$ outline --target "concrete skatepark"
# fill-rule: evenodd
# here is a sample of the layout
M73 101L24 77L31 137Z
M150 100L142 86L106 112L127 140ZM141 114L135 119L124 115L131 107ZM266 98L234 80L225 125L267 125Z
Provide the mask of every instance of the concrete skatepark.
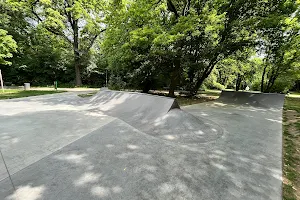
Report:
M284 95L274 94L259 94L243 92L223 92L218 100L206 103L197 104L180 108L175 100L171 98L134 93L110 91L100 91L95 96L85 99L78 97L76 92L0 101L0 147L12 178L13 186L10 180L3 161L0 161L0 199L11 200L33 200L44 199L48 200L99 199L126 199L130 200L151 199L193 199L197 200L208 199L230 200L235 199L282 199L282 110Z

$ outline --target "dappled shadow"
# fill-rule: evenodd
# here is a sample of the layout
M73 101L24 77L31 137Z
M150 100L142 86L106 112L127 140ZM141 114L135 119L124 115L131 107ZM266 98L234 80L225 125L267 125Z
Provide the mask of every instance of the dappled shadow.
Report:
M114 199L165 199L217 199L221 200L244 199L280 199L281 195L281 110L245 105L215 102L190 106L183 108L194 115L175 109L166 114L170 108L170 104L165 107L160 107L161 102L157 100L158 110L153 110L153 101L147 103L137 96L127 99L118 94L101 101L88 99L84 100L85 104L81 107L74 103L61 102L56 104L57 109L72 109L76 110L69 113L58 111L30 114L25 112L24 116L30 116L30 125L17 125L25 119L18 120L19 115L13 114L14 120L10 119L10 128L17 126L31 128L23 131L27 133L34 132L36 137L27 139L20 134L16 137L11 133L8 138L6 133L13 130L4 131L0 136L3 140L1 144L5 148L20 145L32 148L25 154L16 155L22 148L6 151L6 155L17 160L8 164L17 169L19 160L29 161L23 158L30 158L35 153L42 155L40 159L32 160L18 170L12 177L17 189L13 190L7 178L0 182L1 186L0 199L8 200L21 195L26 191L32 191L34 199ZM105 114L114 115L123 120L115 120L98 129L94 125L105 119ZM57 133L52 128L57 127L60 131L65 124L69 124L66 128L71 129L70 133L57 134L54 142L47 136ZM52 102L32 100L32 104L44 105L43 109L48 109ZM122 109L116 108L130 99L135 103ZM81 126L85 128L83 135L77 133ZM69 142L57 146L53 145L65 140ZM144 103L145 107L137 107L136 102ZM50 141L50 146L45 145L43 140ZM11 116L3 116L2 122ZM110 102L109 98L115 98L115 102ZM64 118L71 121L67 123ZM52 118L60 123L55 123ZM34 112L32 106L30 112Z
M223 199L275 199L281 195L276 186L280 183L281 175L276 158L263 153L242 152L240 146L236 147L232 144L228 145L226 140L220 140L218 144L213 146L206 145L207 148L189 148L189 145L184 146L174 143L169 143L163 140L156 139L133 128L120 120L116 120L110 123L77 141L52 154L35 164L15 174L13 178L17 188L27 187L36 188L43 186L43 192L39 193L41 199L130 199L165 199ZM15 193L10 189L6 194L6 199Z
M1 129L0 138L0 147L5 157L6 162L11 173L14 173L35 162L68 144L69 144L113 120L113 118L100 114L94 115L94 113L79 111L67 111L56 110L52 111L47 111L31 113L24 113L12 116L0 116L0 125ZM3 168L0 169L0 180L7 177L6 170Z

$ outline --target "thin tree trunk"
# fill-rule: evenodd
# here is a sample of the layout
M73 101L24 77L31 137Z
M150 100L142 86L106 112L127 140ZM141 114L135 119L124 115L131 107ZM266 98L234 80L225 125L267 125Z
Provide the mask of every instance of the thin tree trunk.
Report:
M79 55L75 55L78 53L75 53L74 64L75 68L76 80L75 78L76 84L76 86L82 86L81 72L80 69L81 71L80 66L80 60Z
M76 86L82 86L81 71L80 61L79 44L79 33L78 24L78 20L75 20L72 29L73 27L74 44L73 43L74 57L74 64L76 77L75 82L76 80Z
M265 91L268 92L270 92L272 88L273 87L276 80L278 76L279 75L272 74L268 82L267 87Z
M264 92L264 80L266 72L267 66L268 65L265 65L262 76L261 85L261 92Z
M173 71L171 73L170 79L171 78L169 89L169 93L168 96L173 97L175 97L175 90L179 80L180 74L180 60L176 60L178 61L175 61L174 66L175 67Z
M151 88L151 81L147 80L144 86L143 87L142 93L148 93Z
M203 83L206 78L207 78L206 75L202 75L200 79L197 81L195 86L191 92L192 95L196 95L200 87Z
M214 68L217 62L218 62L218 58L216 55L216 57L212 59L207 67L200 78L197 81L194 88L192 89L191 94L192 95L196 95L200 87L203 83L204 81L210 74Z
M239 74L238 74L236 82L236 91L239 91L240 89L241 84L242 80L242 76Z

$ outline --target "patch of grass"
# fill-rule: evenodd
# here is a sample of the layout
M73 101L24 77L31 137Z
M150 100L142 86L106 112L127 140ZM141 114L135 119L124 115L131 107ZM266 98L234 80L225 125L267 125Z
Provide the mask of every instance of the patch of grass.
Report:
M83 98L87 98L92 96L96 94L98 92L96 91L94 92L83 94L79 94L78 96Z
M207 97L195 96L197 97L189 97L179 96L177 97L176 98L176 99L179 105L182 106L190 105L195 104L211 101L216 99L215 98Z
M199 91L198 94L206 96L214 96L219 97L221 93L221 91L219 90L206 90L204 91Z
M217 90L207 90L205 91L201 91L195 96L189 96L188 97L189 93L184 93L176 92L176 97L175 97L177 101L180 106L184 106L201 103L210 101L214 100L220 96L221 91ZM155 95L162 96L168 96L168 91L165 91L162 90L158 91L153 91L149 94Z
M4 92L0 91L0 100L7 99L19 98L33 96L44 95L48 94L52 94L61 93L65 91L49 91L31 90L27 90L29 91L14 89L10 89L8 90L4 90Z
M288 97L286 97L285 100L284 110L294 110L298 112L300 115L300 98Z
M300 117L299 119L300 111L300 98L287 97L285 100L283 118L283 161L283 200L295 200L300 199L300 156L299 158L300 150Z

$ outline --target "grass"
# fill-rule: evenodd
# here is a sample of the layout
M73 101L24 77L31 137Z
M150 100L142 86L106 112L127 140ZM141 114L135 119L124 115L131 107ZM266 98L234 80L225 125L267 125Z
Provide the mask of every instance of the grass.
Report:
M87 98L92 96L96 94L97 92L96 90L95 92L91 92L86 94L79 94L78 96L83 98Z
M177 95L176 98L180 106L184 106L189 105L201 103L214 100L220 95L221 91L215 90L209 90L205 91L201 91L197 96L192 97L188 97L184 95ZM97 92L96 90L95 92L91 92L86 94L79 94L78 96L83 98L87 98L92 96L96 94ZM150 94L162 96L167 96L167 91L156 91L153 93Z
M32 90L24 91L26 90L12 89L7 89L3 91L5 92L0 91L0 100L7 99L19 98L33 96L44 95L48 94L52 94L61 93L65 91L58 91L52 90L54 91L48 91Z
M180 106L185 106L195 104L211 101L216 99L218 97L216 96L217 97L205 96L200 96L198 95L194 97L190 97L178 96L176 99L177 101Z
M283 200L299 200L300 198L300 138L300 98L290 97L286 97L285 102L283 116Z

